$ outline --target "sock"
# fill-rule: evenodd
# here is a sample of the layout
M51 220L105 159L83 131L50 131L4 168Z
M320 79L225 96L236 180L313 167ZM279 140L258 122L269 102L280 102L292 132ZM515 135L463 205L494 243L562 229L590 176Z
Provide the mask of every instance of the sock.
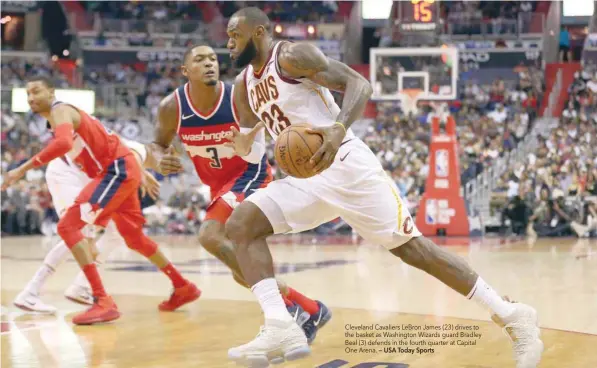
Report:
M25 290L34 295L39 295L44 284L48 277L52 275L56 271L51 267L44 263L36 272L25 288Z
M64 241L61 241L53 247L48 253L44 259L44 263L42 265L36 272L32 279L30 280L25 289L32 294L39 295L40 292L48 277L54 273L56 268L63 262L70 253L69 249L66 245Z
M487 284L486 285L485 281L479 276L472 290L466 297L475 301L485 308L487 308L497 315L498 317L503 318L508 317L515 309L512 303L506 301L498 295L496 291Z
M71 253L65 242L62 240L52 248L48 253L44 259L44 263L49 266L55 270L68 256Z
M73 282L75 285L83 287L90 287L86 274L82 271L80 271L75 278ZM96 261L95 264L97 269L100 267L101 263Z
M170 279L171 280L174 287L175 288L184 287L187 283L187 282L182 276L176 268L170 263L169 264L161 269Z
M124 240L119 234L112 220L106 228L104 235L96 242L96 246L98 251L103 260L117 247L126 247ZM81 271L76 277L73 284L83 287L90 287L84 272ZM100 267L102 262L96 260L95 264L98 269Z
M281 295L276 280L273 278L266 278L255 284L251 289L257 298L264 313L265 319L288 321L292 321L292 318L287 310Z
M309 314L313 315L319 312L319 305L313 300L305 296L294 289L288 286L288 291L287 298L293 302L297 303L299 305Z
M282 293L281 295L286 307L289 307L293 305L293 302L284 295Z
M92 290L93 297L102 297L107 295L104 288L96 266L93 262L89 264L84 266L82 269L87 278Z

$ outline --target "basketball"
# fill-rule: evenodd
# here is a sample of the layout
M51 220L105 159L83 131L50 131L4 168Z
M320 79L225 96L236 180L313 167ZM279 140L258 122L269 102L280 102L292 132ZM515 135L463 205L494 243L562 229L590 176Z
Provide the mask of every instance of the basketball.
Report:
M309 161L314 154L320 148L323 143L323 138L318 134L310 134L305 131L310 128L310 124L299 124L297 125L292 125L284 130L278 137L275 147L275 159L281 170L290 176L298 178L308 178L314 176L315 172L309 167Z

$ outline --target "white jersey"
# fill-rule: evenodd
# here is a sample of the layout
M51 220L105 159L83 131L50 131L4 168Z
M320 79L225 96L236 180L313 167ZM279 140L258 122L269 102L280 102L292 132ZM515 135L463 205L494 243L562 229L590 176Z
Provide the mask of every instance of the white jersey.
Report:
M368 241L392 249L421 234L416 227L406 205L401 199L395 183L386 174L373 152L349 129L332 165L320 174L304 179L295 178L290 176L274 181L264 188L259 189L245 200L256 204L269 220L275 234L301 232L340 217ZM319 127L329 126L335 123L340 110L329 90L306 79L289 79L281 76L277 56L281 42L276 44L263 70L256 74L250 65L243 71L251 109L266 125L274 140L283 129L292 124L306 123Z
M265 124L268 130L274 139L287 127L292 124L307 123L316 127L333 126L340 111L340 107L336 104L330 90L307 79L292 79L282 76L278 63L278 55L280 47L285 41L281 41L274 46L268 59L261 71L256 72L250 64L243 72L249 103L252 110ZM349 138L355 137L350 128L345 137Z

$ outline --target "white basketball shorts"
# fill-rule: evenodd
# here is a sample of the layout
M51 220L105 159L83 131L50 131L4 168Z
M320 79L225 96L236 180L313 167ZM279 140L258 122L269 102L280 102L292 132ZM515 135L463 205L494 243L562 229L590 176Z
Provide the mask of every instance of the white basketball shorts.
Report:
M319 175L305 179L289 177L272 182L266 187L258 190L246 199L259 207L271 223L275 234L300 232L308 230L339 217L345 221L363 237L367 242L382 245L388 249L392 249L405 243L412 238L422 235L416 227L406 205L401 199L396 185L387 175L376 157L363 141L357 138L352 138L341 146L331 167Z
M59 158L53 160L48 164L46 172L46 181L56 211L61 218L64 213L74 202L76 198L84 187L92 180L88 176L79 169Z

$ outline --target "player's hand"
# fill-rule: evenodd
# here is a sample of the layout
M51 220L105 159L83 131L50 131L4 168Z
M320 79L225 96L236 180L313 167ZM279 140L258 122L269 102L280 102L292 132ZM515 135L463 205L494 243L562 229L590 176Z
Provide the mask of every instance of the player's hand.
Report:
M25 175L26 171L21 169L21 167L17 168L9 171L3 175L3 181L1 189L3 191L7 189L13 184L17 182L19 180Z
M141 186L141 193L142 197L149 195L154 201L158 199L161 185L155 177L148 171L144 169L143 176Z
M234 127L231 127L232 137L228 138L229 142L224 143L225 146L233 149L238 156L247 156L251 151L252 146L255 139L256 134L265 127L263 122L259 121L248 133L244 134Z
M158 163L157 171L162 175L166 176L183 172L184 170L181 159L179 154L174 147L175 146L170 146L161 157Z
M306 133L311 134L318 134L322 136L323 140L323 144L311 158L309 163L315 172L318 174L330 167L334 161L335 157L342 142L346 134L344 127L339 124L334 124L334 125L326 127L311 128L306 130Z

